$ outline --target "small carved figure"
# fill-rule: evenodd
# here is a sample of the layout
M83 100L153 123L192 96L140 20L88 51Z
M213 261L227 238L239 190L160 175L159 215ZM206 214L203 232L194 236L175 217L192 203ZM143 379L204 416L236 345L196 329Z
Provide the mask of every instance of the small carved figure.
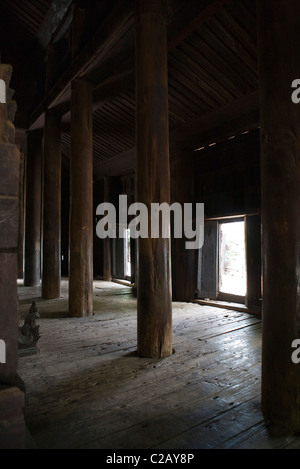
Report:
M40 337L39 330L40 326L36 325L36 321L39 317L38 309L35 302L33 302L30 308L29 312L24 321L24 325L21 327L19 327L19 348L27 347L30 346L30 347L35 346Z

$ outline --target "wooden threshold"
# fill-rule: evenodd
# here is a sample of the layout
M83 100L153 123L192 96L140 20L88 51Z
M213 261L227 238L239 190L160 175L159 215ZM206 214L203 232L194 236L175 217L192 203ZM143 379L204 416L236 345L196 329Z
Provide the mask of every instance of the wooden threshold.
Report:
M257 308L252 307L250 308L243 304L231 302L222 301L218 300L202 299L198 299L196 300L192 300L191 302L201 305L203 305L215 307L242 312L249 314L252 314L256 316L261 317L261 308L257 307Z

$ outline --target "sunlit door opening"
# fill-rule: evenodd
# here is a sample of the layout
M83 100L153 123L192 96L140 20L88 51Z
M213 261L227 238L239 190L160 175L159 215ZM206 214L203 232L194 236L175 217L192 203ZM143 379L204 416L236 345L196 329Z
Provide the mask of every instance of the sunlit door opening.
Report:
M245 297L247 289L246 271L245 248L245 225L244 221L221 223L219 225L219 292L232 295Z
M125 269L125 276L126 278L130 278L131 276L131 258L130 239L130 229L126 229L126 236L124 242L125 240L125 263L124 261Z

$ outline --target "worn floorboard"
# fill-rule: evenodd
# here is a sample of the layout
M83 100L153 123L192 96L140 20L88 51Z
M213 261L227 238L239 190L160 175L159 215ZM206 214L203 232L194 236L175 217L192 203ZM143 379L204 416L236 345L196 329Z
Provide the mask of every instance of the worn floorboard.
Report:
M280 433L265 422L260 408L261 326L259 319L246 313L189 303L173 303L173 355L162 360L138 358L136 354L136 300L128 287L114 283L94 282L94 316L89 318L68 318L68 282L63 280L61 299L46 301L41 299L40 288L26 288L19 284L19 308L22 321L34 299L39 306L41 338L39 342L40 354L20 359L19 372L26 385L26 424L38 449L70 448L105 449L177 449L300 448L300 438Z

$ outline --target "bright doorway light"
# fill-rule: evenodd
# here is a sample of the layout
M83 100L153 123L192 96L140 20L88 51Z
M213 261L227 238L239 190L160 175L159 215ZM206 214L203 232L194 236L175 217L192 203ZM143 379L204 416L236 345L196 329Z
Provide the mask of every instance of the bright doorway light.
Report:
M243 220L238 222L223 223L219 225L219 291L223 293L241 296L245 296L247 287L246 278L245 245L245 228Z
M130 239L130 229L126 229L125 248L125 276L127 277L131 277L131 258Z

